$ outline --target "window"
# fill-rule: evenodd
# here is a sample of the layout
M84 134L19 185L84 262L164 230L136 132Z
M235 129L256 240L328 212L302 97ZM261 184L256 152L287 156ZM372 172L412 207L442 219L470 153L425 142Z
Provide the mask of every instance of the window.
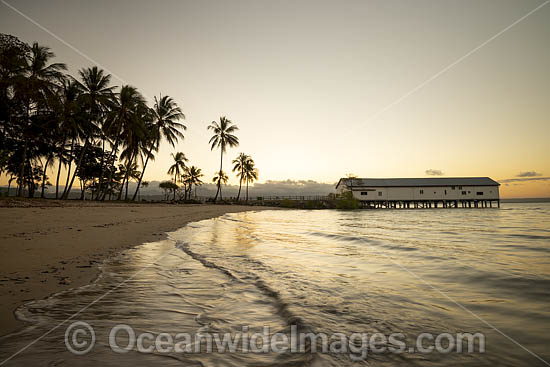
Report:
M459 186L458 189L461 190L462 190L462 186Z
M382 192L378 192L378 196L382 196Z
M444 190L444 194L447 195L447 190Z
M470 192L472 191L468 191L468 194L472 193Z
M424 190L420 190L420 194L424 194Z
M361 192L360 196L361 195L368 195L368 192Z
M461 193L462 195L466 195L466 191L462 191Z
M476 192L476 195L481 196L485 193L482 192Z
M455 190L455 186L452 186L451 189L454 190Z

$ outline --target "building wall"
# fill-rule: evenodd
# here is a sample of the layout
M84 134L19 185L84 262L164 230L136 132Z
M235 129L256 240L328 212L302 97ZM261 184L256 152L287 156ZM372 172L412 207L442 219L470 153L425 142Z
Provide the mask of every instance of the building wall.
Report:
M499 186L448 186L446 187L372 187L364 188L353 187L353 195L356 199L364 201L409 200L495 200L499 199Z

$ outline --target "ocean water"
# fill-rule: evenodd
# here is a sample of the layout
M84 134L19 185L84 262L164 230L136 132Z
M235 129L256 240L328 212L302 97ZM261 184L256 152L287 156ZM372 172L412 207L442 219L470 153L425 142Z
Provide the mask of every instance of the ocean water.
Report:
M100 277L94 283L21 306L16 313L29 324L17 333L0 339L0 363L17 352L5 365L31 366L93 365L256 366L398 366L545 366L550 360L550 203L503 204L501 209L452 209L335 211L280 210L237 213L190 224L168 235L167 240L137 246L103 263ZM320 338L313 342L305 342L305 350L278 350L246 351L241 344L233 353L206 352L206 344L185 342L194 350L163 350L150 341L153 350L141 351L134 345L130 351L120 353L112 350L113 339L122 348L131 341L126 332L119 332L109 341L114 326L122 324L130 326L135 334L157 339L162 332L178 341L178 334L201 335L285 335L312 333L327 336L330 346ZM87 322L95 331L95 344L85 355L68 352L65 339L73 340L67 328L75 321ZM473 351L467 352L467 340L458 341L458 333L480 334L472 343ZM87 340L84 333L74 339L77 343ZM418 335L432 335L426 338L417 346ZM365 339L350 339L353 332ZM347 347L334 341L347 339ZM464 349L457 353L457 344Z

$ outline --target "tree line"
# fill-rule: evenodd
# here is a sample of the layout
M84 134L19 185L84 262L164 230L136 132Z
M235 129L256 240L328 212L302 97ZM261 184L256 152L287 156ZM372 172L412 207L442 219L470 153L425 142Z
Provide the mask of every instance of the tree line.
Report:
M176 199L176 193L180 192L180 199L186 200L191 199L192 189L197 187L203 184L202 178L203 176L201 169L194 166L187 166L188 159L182 151L172 155L174 162L170 167L167 174L173 176L171 181L160 182L159 187L165 191L166 200L169 192L172 192L174 200ZM239 138L234 134L238 127L225 117L220 117L219 122L213 121L206 129L212 130L213 134L209 141L212 151L216 148L220 148L220 168L214 175L212 182L216 184L217 188L216 194L213 201L223 200L222 193L222 186L228 182L228 176L223 170L223 156L226 152L228 147L235 147L239 145ZM249 184L257 180L259 174L254 161L250 156L244 153L240 153L233 161L233 171L239 179L239 189L238 194L235 200L239 202L243 183L246 183L246 201L248 201L248 190ZM178 183L183 184L181 188Z
M0 173L8 178L8 196L12 185L16 188L16 196L23 196L25 188L29 197L35 197L38 190L43 198L47 186L55 186L55 198L67 199L78 177L82 200L88 193L94 200L135 200L142 185L148 185L143 179L148 163L154 159L161 143L165 141L173 147L183 138L186 127L182 122L186 116L171 96L154 97L153 107L149 107L146 100L136 87L129 85L111 86L111 75L96 66L79 69L77 78L67 74L67 65L52 61L56 55L47 47L35 43L29 45L10 35L0 34ZM215 173L214 181L217 185L215 200L222 199L222 185L227 182L227 176L222 169L223 155L228 147L238 146L238 139L233 133L239 128L223 116L218 123L214 121L207 127L215 132L210 141L211 149L220 148L221 154L220 170ZM173 179L169 182L174 193L183 185L183 199L191 199L193 188L201 185L202 172L197 166L187 166L187 158L179 151L173 156L175 163L168 170ZM243 183L247 185L259 177L252 158L241 153L233 162L240 183L239 194ZM129 193L129 183L132 179L137 183L134 193ZM56 173L54 178L48 177L48 171L52 167ZM66 172L65 182L61 182L62 169Z

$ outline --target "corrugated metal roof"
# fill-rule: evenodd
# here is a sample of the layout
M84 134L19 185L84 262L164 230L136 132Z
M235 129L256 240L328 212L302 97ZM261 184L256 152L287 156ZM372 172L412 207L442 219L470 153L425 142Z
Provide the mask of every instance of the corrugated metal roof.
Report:
M488 177L439 177L435 178L355 178L351 179L345 178L340 179L336 187L344 183L349 186L378 187L414 187L419 186L423 187L430 186L497 186L500 184Z

